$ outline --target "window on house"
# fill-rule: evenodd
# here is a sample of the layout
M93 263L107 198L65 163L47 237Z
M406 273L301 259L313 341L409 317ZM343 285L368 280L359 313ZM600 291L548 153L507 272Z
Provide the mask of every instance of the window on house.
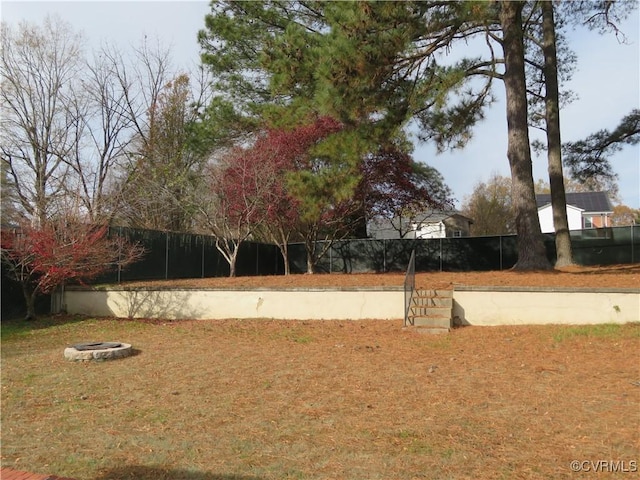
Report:
M590 229L588 228L594 228L593 221L592 217L584 217L584 228Z
M462 237L462 231L460 230L454 230L453 233L453 237Z

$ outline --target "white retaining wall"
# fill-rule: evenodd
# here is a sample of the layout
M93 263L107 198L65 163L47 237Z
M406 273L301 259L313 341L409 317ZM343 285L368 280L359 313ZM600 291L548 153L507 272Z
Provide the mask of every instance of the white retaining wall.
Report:
M66 290L65 295L66 311L71 314L82 314L94 316L111 316L127 318L207 319L246 318L267 318L313 320L330 319L404 319L404 293L403 289L369 290L315 290L311 289L269 290L118 290Z
M268 290L133 290L122 289L102 290L65 290L64 306L69 314L130 318L200 319L251 318L266 318L312 320L330 319L341 320L376 319L404 319L404 291L399 289L362 289L340 290L310 289ZM585 291L550 289L505 289L469 287L455 287L453 314L455 324L466 325L567 324L624 323L640 321L640 290L616 291Z
M456 288L454 292L454 301L453 312L454 322L463 325L479 325L572 324L628 323L640 321L640 290L599 291L567 289L533 288L519 290L512 288L497 289L467 287L463 289Z

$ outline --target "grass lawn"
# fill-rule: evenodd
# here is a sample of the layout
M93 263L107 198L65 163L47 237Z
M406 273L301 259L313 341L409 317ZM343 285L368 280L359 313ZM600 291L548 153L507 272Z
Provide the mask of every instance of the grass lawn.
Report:
M640 324L584 327L548 326L465 327L437 337L402 329L401 321L308 322L257 320L155 322L59 317L30 323L2 321L2 466L91 480L122 479L250 480L265 479L459 479L582 478L570 470L570 461L622 461L627 469L640 459ZM125 359L101 362L67 362L63 357L64 346L85 341L119 341L133 344L138 354ZM635 473L606 473L606 478L632 478Z

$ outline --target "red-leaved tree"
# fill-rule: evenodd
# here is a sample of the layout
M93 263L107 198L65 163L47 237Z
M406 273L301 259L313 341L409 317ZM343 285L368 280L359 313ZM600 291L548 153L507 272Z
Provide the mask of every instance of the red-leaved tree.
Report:
M48 223L39 227L34 227L28 224L1 232L1 257L9 277L21 284L27 309L26 319L35 319L35 300L40 295L53 292L57 287L70 282L84 283L114 268L122 268L140 259L144 252L141 246L131 244L119 237L108 237L108 226L89 225L79 221L66 219Z
M323 116L303 125L289 129L270 129L263 132L250 147L232 149L212 168L211 183L214 202L207 210L207 222L216 239L216 245L230 266L230 275L235 276L235 263L241 243L256 234L278 245L284 262L285 274L289 274L288 245L294 235L304 242L307 258L307 273L313 273L316 264L336 240L352 233L356 225L361 225L364 220L381 216L392 218L404 213L432 208L443 208L450 194L438 171L412 161L412 157L393 144L380 148L377 152L367 155L355 164L343 159L342 150L348 147L349 137L330 136L344 133L344 125L331 117ZM323 154L315 148L330 137L334 141Z
M220 161L209 168L209 176L211 196L211 203L203 209L203 215L206 226L215 238L216 247L229 264L229 276L233 278L236 274L236 260L241 244L249 238L263 220L266 197L269 187L267 182L262 180L263 165L254 158L248 149L237 147L230 150Z
M214 203L208 208L205 216L209 229L216 238L216 246L230 265L230 276L236 276L235 264L240 245L252 235L259 232L267 236L279 246L285 263L285 273L289 272L287 245L294 227L300 220L300 200L291 195L287 186L287 175L302 165L301 159L307 155L310 147L332 133L342 128L340 123L328 117L321 117L308 124L291 129L269 129L259 136L251 147L231 149L211 170L211 188Z
M380 147L378 151L365 156L361 164L361 180L355 195L360 198L365 210L365 215L368 221L389 220L402 238L406 232L403 230L404 220L433 210L449 210L453 208L450 189L446 185L440 173L435 169L427 165L415 162L409 154L393 144Z
M289 186L290 174L309 167L310 148L331 134L341 131L343 127L341 123L330 117L318 117L311 123L287 130L283 129L271 129L254 145L253 150L261 164L267 166L270 173L270 186L266 203L265 216L260 230L279 247L284 263L285 274L290 274L290 269L288 254L288 245L295 231L305 237L305 232L300 228L304 223L304 199L291 193Z

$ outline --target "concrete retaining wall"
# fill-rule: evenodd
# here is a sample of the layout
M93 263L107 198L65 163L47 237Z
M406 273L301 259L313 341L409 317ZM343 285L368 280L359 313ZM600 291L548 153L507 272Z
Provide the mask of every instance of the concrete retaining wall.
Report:
M146 290L134 289L90 290L66 290L64 303L69 314L130 318L204 319L247 318L266 318L312 320L404 319L404 293L402 288L336 290L316 289L257 290ZM566 290L562 289L535 289L455 287L453 314L455 324L464 325L569 324L623 323L640 321L640 289L611 291Z
M394 289L321 290L303 289L275 290L91 290L68 290L64 293L67 313L97 316L111 316L127 318L156 318L179 319L267 318L313 320L330 319L404 319L404 290Z
M454 294L453 316L455 325L478 325L573 324L627 323L640 321L640 290L611 290L613 291L537 288L518 289L512 288L456 287Z

